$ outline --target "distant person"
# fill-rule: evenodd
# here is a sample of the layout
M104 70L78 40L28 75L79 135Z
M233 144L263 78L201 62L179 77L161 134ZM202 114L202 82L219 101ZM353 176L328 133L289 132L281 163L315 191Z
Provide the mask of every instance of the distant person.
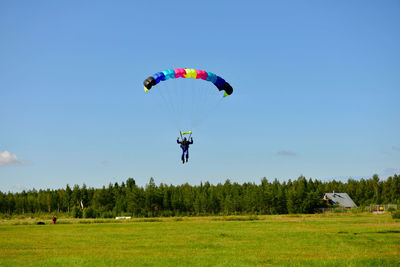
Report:
M186 162L188 162L189 156L189 145L193 144L193 139L192 137L190 143L186 138L186 137L181 141L179 140L179 136L177 139L177 143L181 145L180 146L182 149L182 154L181 158L183 165L185 162L185 153L186 155Z
M56 223L57 218L54 216L52 216L52 217L53 224L57 224Z

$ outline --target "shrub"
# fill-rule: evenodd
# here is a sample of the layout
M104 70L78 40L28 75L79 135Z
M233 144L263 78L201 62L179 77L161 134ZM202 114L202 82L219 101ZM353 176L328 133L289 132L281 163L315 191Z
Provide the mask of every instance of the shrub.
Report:
M80 208L78 207L74 207L72 211L72 217L75 218L82 218L82 212Z
M400 210L392 212L392 218L395 219L400 219Z
M103 212L101 217L104 218L113 218L114 217L112 212Z
M85 208L83 212L83 217L86 218L96 218L96 211L91 207L87 207L89 208Z
M392 212L396 211L396 208L392 207L389 207L387 211L390 212Z
M4 213L5 214L0 214L0 218L3 219L11 219L12 216L10 214Z

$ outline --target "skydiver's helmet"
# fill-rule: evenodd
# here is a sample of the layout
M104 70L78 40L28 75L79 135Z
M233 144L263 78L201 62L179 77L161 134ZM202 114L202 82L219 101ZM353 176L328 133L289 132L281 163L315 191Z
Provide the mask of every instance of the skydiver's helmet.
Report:
M185 136L183 140L185 142L187 142L187 140Z

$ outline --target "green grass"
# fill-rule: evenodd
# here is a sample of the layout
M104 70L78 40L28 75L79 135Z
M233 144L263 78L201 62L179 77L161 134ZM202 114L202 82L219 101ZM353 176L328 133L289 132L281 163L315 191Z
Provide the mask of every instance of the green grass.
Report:
M285 216L250 216L136 219L116 222L112 219L90 220L61 219L57 225L50 225L50 220L46 221L47 225L41 226L33 225L34 219L0 221L0 266L42 265L47 266L111 266L115 265L138 266L160 265L167 266L260 266L278 265L301 266L307 265L316 266L400 266L400 221L392 219L390 215L371 215L367 214L345 215L336 214L331 216L315 215Z

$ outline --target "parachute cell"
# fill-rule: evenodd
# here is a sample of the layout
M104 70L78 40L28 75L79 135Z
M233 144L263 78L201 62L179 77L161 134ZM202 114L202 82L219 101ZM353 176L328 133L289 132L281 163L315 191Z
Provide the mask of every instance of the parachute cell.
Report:
M145 92L148 92L150 89L161 81L167 80L171 78L187 78L200 79L212 82L218 89L220 91L225 91L224 96L225 97L233 93L233 89L230 84L220 77L213 73L200 70L198 70L187 68L183 69L170 69L160 72L154 74L146 79L143 83Z

